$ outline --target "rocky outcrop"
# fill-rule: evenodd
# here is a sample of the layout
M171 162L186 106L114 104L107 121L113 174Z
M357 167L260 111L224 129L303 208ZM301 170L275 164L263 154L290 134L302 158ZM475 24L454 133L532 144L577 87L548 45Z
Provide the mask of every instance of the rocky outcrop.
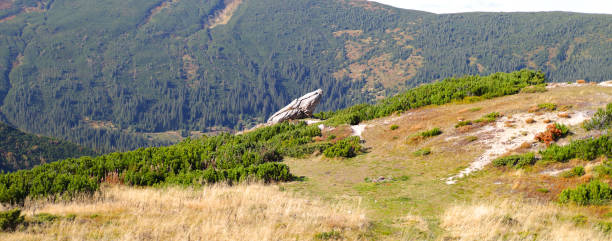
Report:
M311 117L319 103L323 93L321 89L317 90L309 93L299 98L294 100L288 105L283 108L274 114L268 119L267 124L274 124L289 120Z

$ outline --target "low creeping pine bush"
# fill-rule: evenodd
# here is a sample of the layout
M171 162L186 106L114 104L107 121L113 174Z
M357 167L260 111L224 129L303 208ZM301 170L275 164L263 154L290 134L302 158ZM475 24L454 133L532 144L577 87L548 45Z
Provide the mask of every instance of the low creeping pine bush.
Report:
M559 198L560 203L575 203L581 205L598 205L605 204L612 199L612 190L607 183L602 182L598 180L593 180L586 184L579 184L575 189L569 188L564 190L560 193Z
M361 150L360 139L356 136L352 136L339 141L334 144L328 148L324 150L323 154L327 157L331 158L335 157L339 157L350 158L356 156Z
M15 230L18 226L24 223L24 218L21 214L21 210L19 209L11 209L13 210L1 211L0 212L0 231L11 231Z
M589 161L601 156L612 157L612 139L606 134L595 139L575 140L564 146L560 146L553 144L547 148L539 152L542 157L542 160L561 162L565 162L572 159L577 158Z
M610 128L612 125L612 103L609 103L606 107L605 109L598 109L598 110L591 119L584 122L583 124L583 128L587 130L601 130Z
M517 169L522 168L528 165L533 165L536 161L535 154L531 152L519 155L514 155L503 157L498 158L492 161L494 166L499 167L503 166L517 168Z

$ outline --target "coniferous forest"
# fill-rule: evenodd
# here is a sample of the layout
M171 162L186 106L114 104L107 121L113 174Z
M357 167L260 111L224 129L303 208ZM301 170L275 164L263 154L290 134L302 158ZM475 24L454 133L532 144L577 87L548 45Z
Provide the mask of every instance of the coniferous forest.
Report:
M612 16L558 12L542 13L475 13L438 15L424 12L397 9L366 1L334 0L105 0L14 0L5 2L0 10L0 119L28 132L61 138L102 152L121 151L147 146L167 145L172 142L147 137L145 133L232 130L244 129L258 123L294 98L318 88L325 90L319 111L330 111L391 95L420 84L466 74L486 75L500 71L509 72L525 68L543 71L551 81L573 81L577 79L600 81L612 79L611 59L612 53Z

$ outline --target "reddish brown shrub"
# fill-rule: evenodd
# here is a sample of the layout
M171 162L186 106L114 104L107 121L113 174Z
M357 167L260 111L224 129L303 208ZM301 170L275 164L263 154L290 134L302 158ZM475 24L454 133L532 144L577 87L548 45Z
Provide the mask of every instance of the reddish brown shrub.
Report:
M586 80L580 79L582 80L577 80L576 83L581 84L585 84L586 82Z
M546 131L539 133L535 136L535 140L545 143L547 145L559 139L563 134L561 130L557 128L555 124L553 123L554 124L549 124Z
M528 118L530 119L526 119L525 121L527 124L531 124L537 122L532 118Z
M547 119L542 122L546 123L550 123L552 121L549 119Z

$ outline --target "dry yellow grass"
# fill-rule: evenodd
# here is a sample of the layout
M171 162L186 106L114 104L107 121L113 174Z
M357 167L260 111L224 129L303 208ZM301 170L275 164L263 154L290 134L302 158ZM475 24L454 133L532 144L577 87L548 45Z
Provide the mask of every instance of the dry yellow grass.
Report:
M442 227L448 231L451 237L446 237L453 240L552 240L556 241L569 240L610 240L610 237L598 230L588 220L584 223L576 222L578 214L577 210L552 203L544 203L510 200L485 202L481 201L473 204L460 204L452 206L446 210L441 219Z
M290 193L280 191L278 186L269 186L258 184L231 186L215 186L198 189L184 188L137 188L122 186L104 187L98 196L84 200L65 203L34 203L26 204L23 214L48 213L58 215L76 214L76 218L72 221L65 219L46 225L33 225L24 230L13 233L0 233L0 240L231 240L309 240L314 238L317 233L338 230L344 238L354 240L367 229L367 222L362 211L343 205L333 205L317 200L302 198Z

